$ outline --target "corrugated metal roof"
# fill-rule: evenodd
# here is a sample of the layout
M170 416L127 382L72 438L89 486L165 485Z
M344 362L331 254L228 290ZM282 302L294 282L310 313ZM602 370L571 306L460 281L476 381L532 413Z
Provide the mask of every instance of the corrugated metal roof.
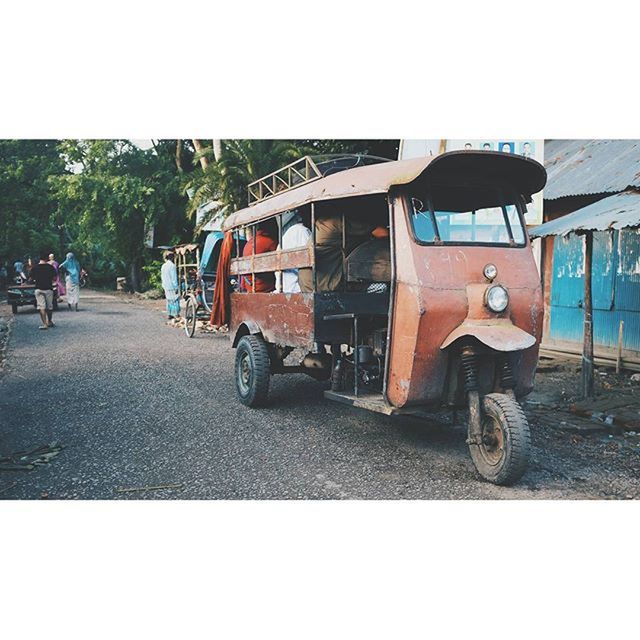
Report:
M546 172L538 162L515 154L487 151L452 151L441 155L375 164L342 171L286 191L231 214L225 221L223 227L225 231L242 225L254 223L281 212L299 207L311 202L372 194L387 193L392 186L407 184L427 173L434 175L450 173L462 177L466 175L485 175L498 176L527 196L538 192L545 186Z
M544 143L545 165L548 176L548 181L544 193L544 198L550 200L568 196L585 195L603 193L616 193L626 190L629 186L640 187L640 140L551 140Z
M530 237L559 236L564 236L572 232L581 231L601 231L609 229L621 229L640 226L640 192L630 191L605 198L576 211L541 225L530 230Z

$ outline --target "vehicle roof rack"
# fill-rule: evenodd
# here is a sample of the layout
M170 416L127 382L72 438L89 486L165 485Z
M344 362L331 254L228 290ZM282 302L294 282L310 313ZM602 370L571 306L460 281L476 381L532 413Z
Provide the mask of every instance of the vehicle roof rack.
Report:
M248 185L248 201L249 205L259 202L280 193L322 177L323 176L313 160L309 155L304 157L253 182Z
M390 159L360 154L326 154L318 156L306 156L253 182L248 185L248 204L252 205L289 190L324 177L329 174L365 165L390 161Z

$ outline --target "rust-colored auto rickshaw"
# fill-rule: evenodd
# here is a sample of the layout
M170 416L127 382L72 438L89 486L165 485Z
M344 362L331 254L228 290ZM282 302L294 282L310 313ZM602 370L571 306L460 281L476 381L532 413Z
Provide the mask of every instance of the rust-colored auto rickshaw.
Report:
M230 271L244 286L230 294L230 338L236 350L235 376L238 398L252 408L266 402L271 374L306 372L317 379L331 380L326 398L386 414L418 414L446 407L468 407L468 445L475 467L485 479L504 486L516 482L526 470L530 446L529 424L517 400L532 390L542 326L541 284L524 223L526 204L545 184L546 172L538 162L519 156L495 152L459 151L426 158L370 164L350 169L348 161L319 163L308 157L249 185L250 205L227 218L224 229L235 234L247 231L254 250L232 258ZM290 289L256 292L256 276L288 272ZM286 247L286 223L292 215L308 230L308 243ZM255 237L270 224L279 249L261 254ZM297 351L299 363L289 364Z

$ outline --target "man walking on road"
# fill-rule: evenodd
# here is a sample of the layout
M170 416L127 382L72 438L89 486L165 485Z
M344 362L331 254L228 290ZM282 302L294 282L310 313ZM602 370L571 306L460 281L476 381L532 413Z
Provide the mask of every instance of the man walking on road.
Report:
M176 266L174 262L174 252L168 251L165 255L165 262L161 269L161 282L165 293L168 321L173 322L175 318L178 318L180 314L180 307L179 286Z
M53 266L47 263L48 254L44 252L40 254L39 263L32 268L31 277L35 283L35 294L37 306L41 319L42 324L39 329L44 330L55 326L52 320L53 308L53 284L56 277L56 272Z

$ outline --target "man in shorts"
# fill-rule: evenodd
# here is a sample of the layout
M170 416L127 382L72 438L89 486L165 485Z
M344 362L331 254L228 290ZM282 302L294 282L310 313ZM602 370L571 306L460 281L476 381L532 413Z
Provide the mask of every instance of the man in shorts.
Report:
M42 324L39 329L44 330L55 326L52 320L53 308L53 298L54 294L53 289L56 272L54 267L47 262L48 256L48 252L41 252L39 263L34 266L31 271L31 278L35 284L35 293L36 301Z

